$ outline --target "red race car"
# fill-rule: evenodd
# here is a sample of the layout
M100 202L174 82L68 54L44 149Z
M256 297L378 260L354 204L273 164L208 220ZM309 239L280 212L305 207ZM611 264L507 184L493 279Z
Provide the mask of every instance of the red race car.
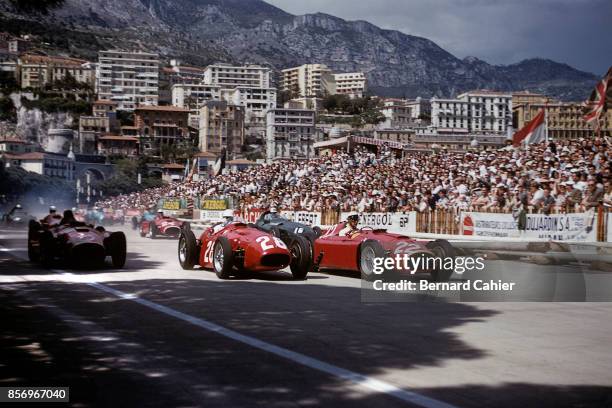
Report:
M51 224L44 222L31 221L29 226L28 239L28 255L31 262L39 262L45 267L51 267L57 261L64 261L77 268L85 267L86 268L103 266L106 256L111 256L113 268L122 268L126 260L126 239L123 232L108 232L102 227L95 227L77 221L73 217L71 221L62 220L62 223Z
M341 222L334 227L324 232L314 243L314 266L316 270L322 269L343 270L360 272L363 279L372 280L378 276L374 273L374 258L394 257L399 254L403 256L428 258L437 257L445 258L455 256L455 250L447 241L438 240L427 243L418 241L400 234L389 233L385 230L366 227L355 230L345 236L343 232L347 226L349 222ZM444 270L429 269L420 271L430 273L434 280L448 280L452 273Z
M153 221L142 221L140 227L140 233L141 237L147 236L150 238L154 239L159 236L169 237L174 239L178 238L181 232L181 227L183 226L183 222L171 217L165 216L160 210Z
M206 269L213 269L219 278L224 279L241 272L256 272L281 270L289 266L294 278L300 280L305 278L312 265L312 257L309 243L304 237L298 236L287 246L281 239L241 222L231 222L224 226L220 225L206 229L197 240L188 223L183 226L179 240L178 249L178 257L182 268L188 270L198 265Z

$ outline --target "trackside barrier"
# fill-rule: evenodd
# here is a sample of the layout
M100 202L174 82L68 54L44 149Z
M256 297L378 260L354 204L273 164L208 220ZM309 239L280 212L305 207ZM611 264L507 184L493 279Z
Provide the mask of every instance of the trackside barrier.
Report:
M461 212L453 210L441 210L422 212L384 213L359 213L359 227L369 227L375 229L385 229L390 232L431 239L442 237L455 240L498 241L547 241L580 242L584 243L610 240L612 235L609 231L612 223L610 213L595 209L581 213L557 214L527 214L524 230L519 230L518 219L511 214L495 212ZM294 211L282 211L281 215L294 221L314 226L328 227L346 219L352 212L338 213L334 211L320 212ZM264 213L264 209L247 209L234 211L248 223L253 223ZM199 220L210 223L222 221L222 211L208 211L200 210Z

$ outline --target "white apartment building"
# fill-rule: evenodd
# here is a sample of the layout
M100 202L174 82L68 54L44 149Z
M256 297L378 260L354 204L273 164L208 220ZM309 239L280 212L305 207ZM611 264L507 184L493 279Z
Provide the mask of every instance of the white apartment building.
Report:
M429 100L423 99L420 97L418 97L414 100L408 100L405 105L410 108L411 116L412 120L417 123L423 123L424 119L422 118L429 118L431 115L431 105Z
M218 85L224 88L246 87L259 88L270 88L271 84L271 77L272 69L257 65L237 66L222 63L218 63L209 66L205 69L204 76L204 83L211 85Z
M218 101L221 97L221 87L217 85L199 84L189 84L183 83L181 84L176 84L172 86L172 104L177 107L186 108L193 110L198 110L209 101Z
M360 72L354 72L350 73L339 73L334 75L336 94L345 94L352 98L359 98L363 97L367 89L367 81L364 73Z
M240 106L244 108L246 113L245 122L253 126L265 126L266 122L266 112L270 109L276 109L276 88L251 88L239 87L234 89L223 89L221 92L221 98L230 104Z
M431 98L431 125L440 132L483 134L507 134L512 122L512 95L508 94L484 90L468 92L460 95L455 99L445 99Z
M390 98L383 101L383 106L380 110L385 117L387 119L378 126L381 128L385 128L389 129L394 128L405 128L410 127L413 123L412 111L407 100Z
M276 108L276 88L253 88L247 87L223 88L219 85L195 84L177 84L172 87L172 102L174 106L182 107L190 109L190 124L194 127L198 127L199 120L198 116L201 108L211 101L225 101L232 105L243 107L245 114L245 122L254 125L265 126L265 115L267 110Z
M468 114L469 120L469 128L471 132L480 133L492 133L507 134L509 129L512 125L512 93L503 93L485 90L479 90L461 94L456 98L467 102L469 106L469 110Z
M467 133L469 130L469 117L468 119L469 106L467 101L455 99L445 99L431 98L431 126L441 132L460 133Z
M325 64L306 64L301 66L282 70L282 77L281 90L288 92L295 98L313 97L322 96L326 94L336 94L336 85L334 76L331 70Z
M116 102L119 110L133 110L139 105L158 106L159 94L159 58L158 54L130 51L107 50L99 52L99 60L96 73L96 90L101 100L108 100Z
M271 160L283 158L307 158L314 157L315 119L315 111L302 109L272 109L267 112L266 123L266 151L267 159Z

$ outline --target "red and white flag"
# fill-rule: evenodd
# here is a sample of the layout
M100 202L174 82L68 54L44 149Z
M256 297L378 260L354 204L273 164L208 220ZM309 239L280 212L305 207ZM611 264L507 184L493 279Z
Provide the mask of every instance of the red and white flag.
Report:
M612 103L612 66L603 78L592 92L588 100L584 102L585 110L584 119L587 123L591 123L595 125L595 128L599 128L599 120L602 115Z
M528 144L540 143L546 140L546 126L545 109L542 109L538 114L521 129L516 132L513 136L513 142L514 146L517 146L524 142Z

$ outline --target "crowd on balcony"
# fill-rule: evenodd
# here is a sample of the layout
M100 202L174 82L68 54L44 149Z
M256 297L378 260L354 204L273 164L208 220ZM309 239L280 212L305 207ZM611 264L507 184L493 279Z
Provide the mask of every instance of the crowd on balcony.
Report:
M494 212L510 212L519 209L540 213L585 211L602 205L612 206L610 179L612 146L603 139L594 138L589 140L563 141L531 145L526 148L462 152L406 153L402 159L393 156L390 150L384 148L377 154L362 149L307 161L283 160L196 182L173 183L157 189L107 199L97 205L119 208L143 208L155 205L160 197L193 197L197 196L232 197L243 209L276 207L282 210L366 212L429 211L442 208Z

